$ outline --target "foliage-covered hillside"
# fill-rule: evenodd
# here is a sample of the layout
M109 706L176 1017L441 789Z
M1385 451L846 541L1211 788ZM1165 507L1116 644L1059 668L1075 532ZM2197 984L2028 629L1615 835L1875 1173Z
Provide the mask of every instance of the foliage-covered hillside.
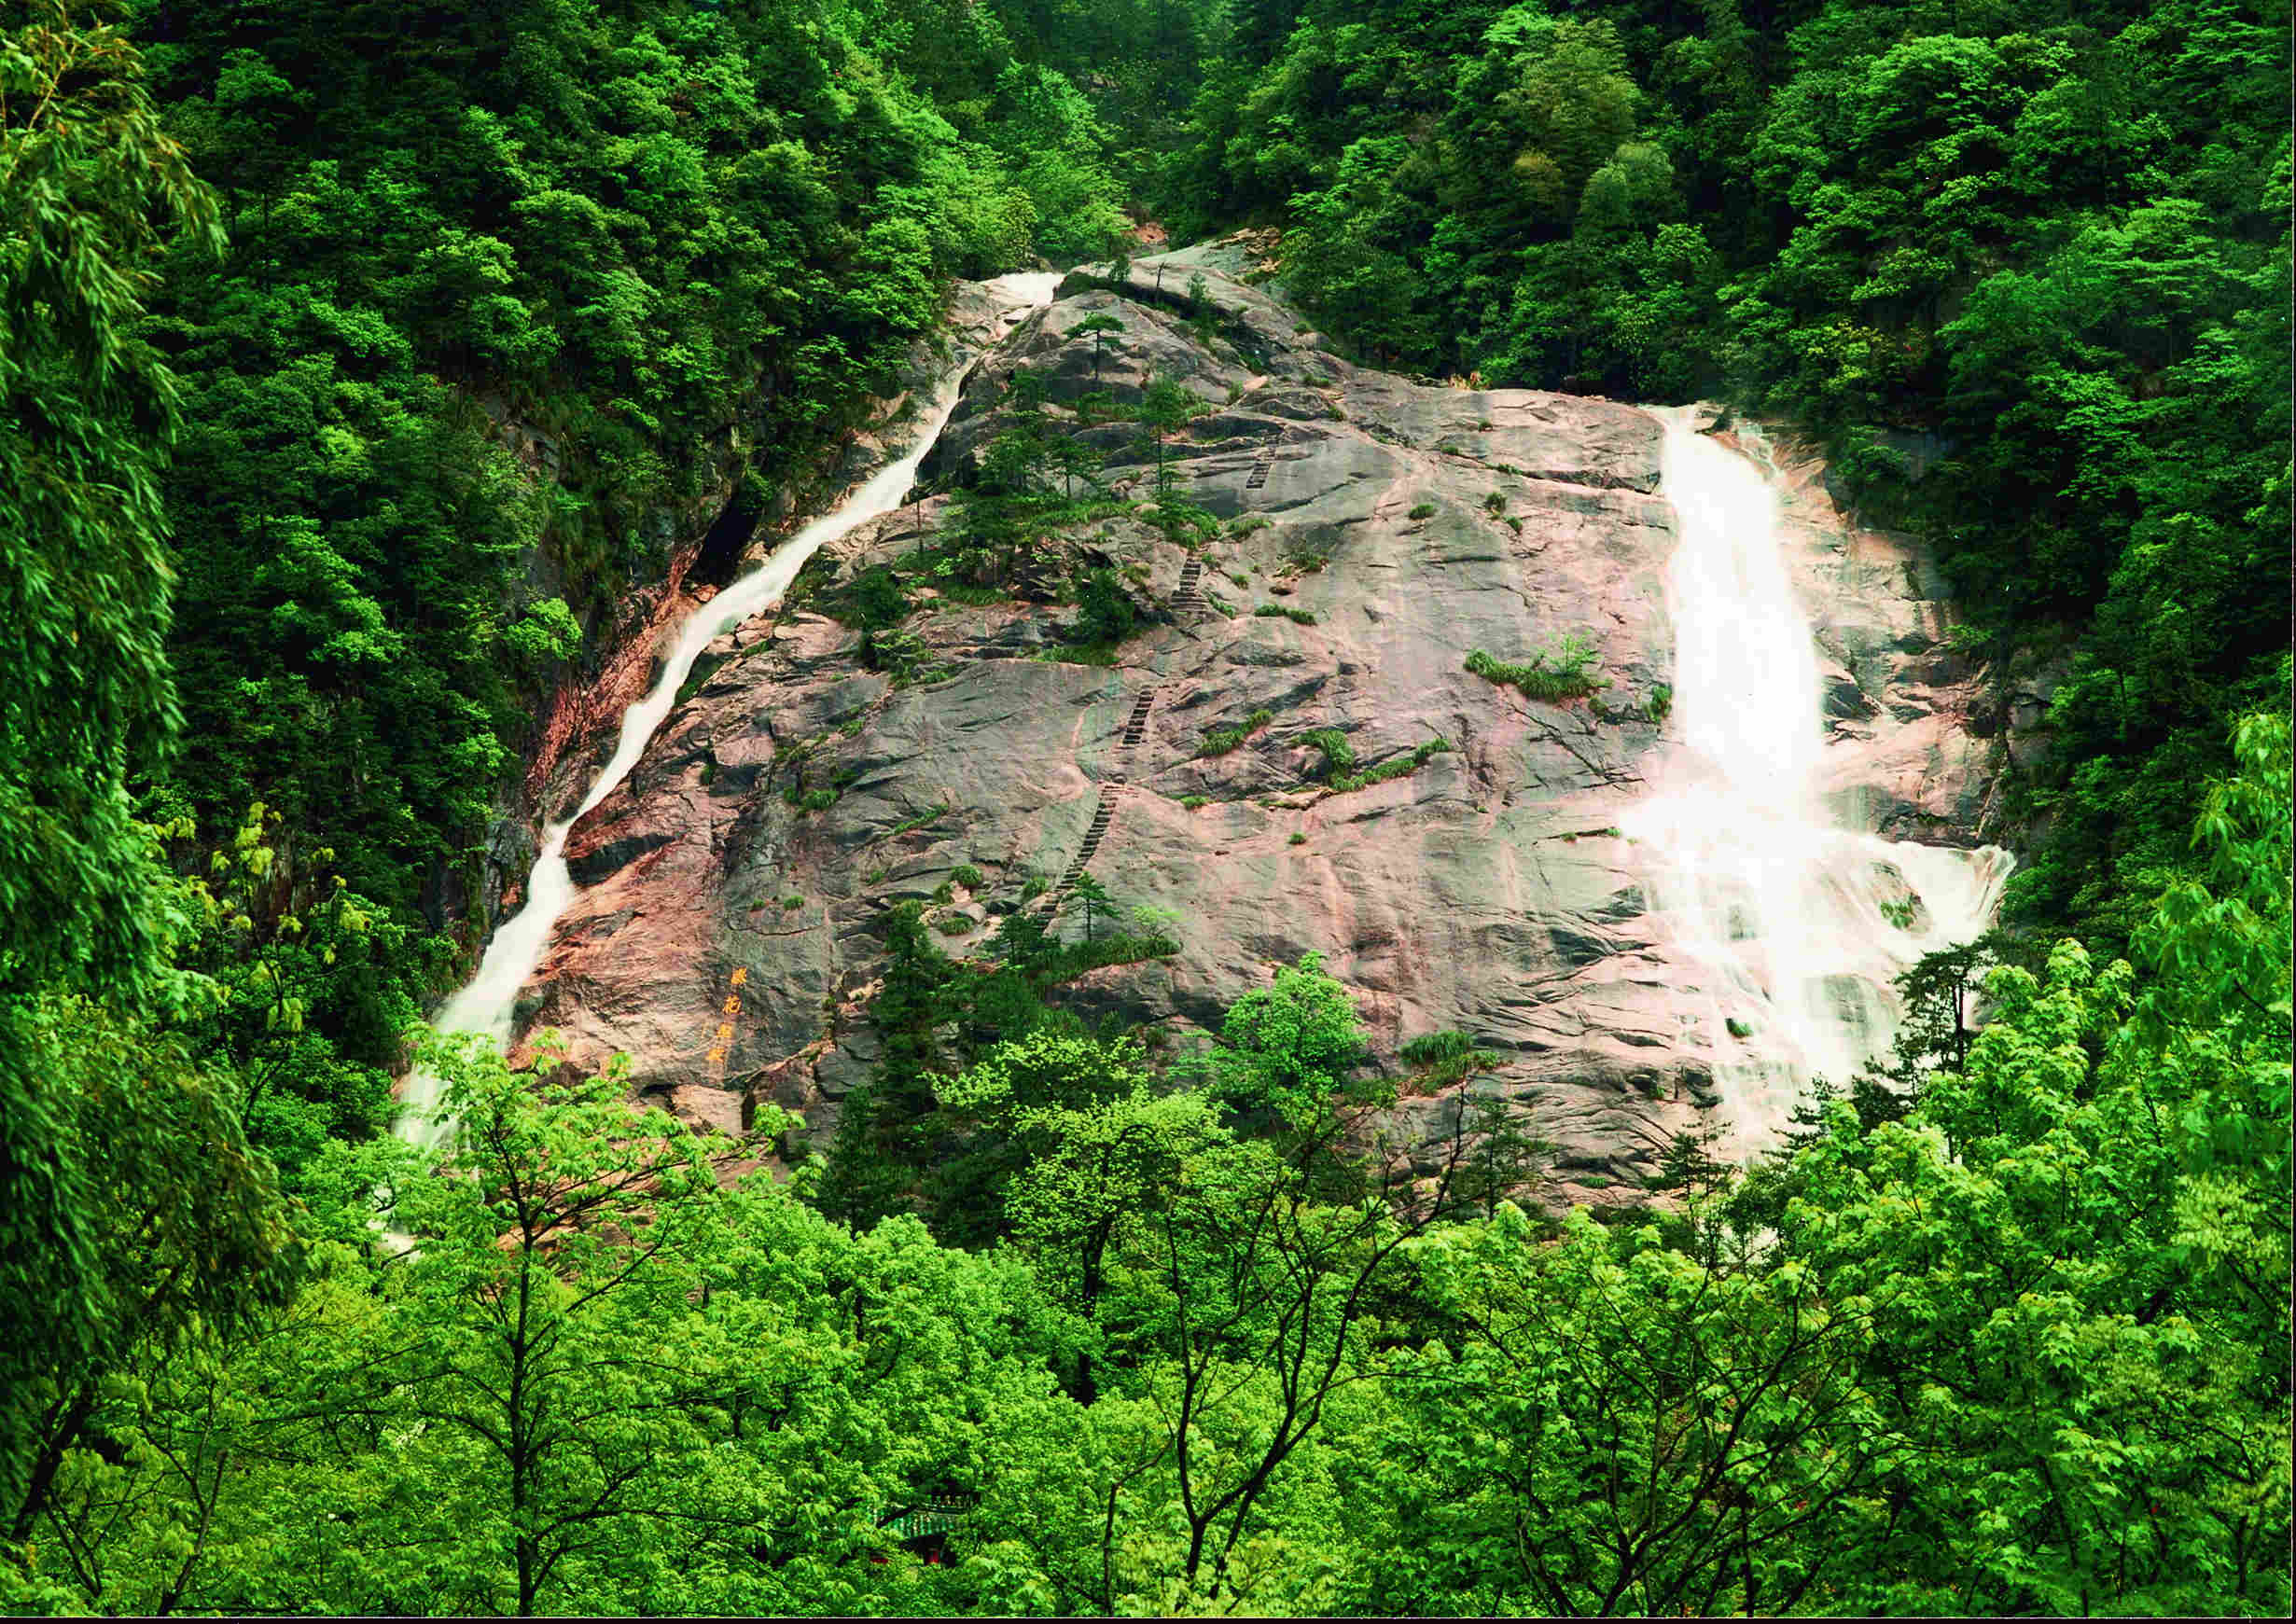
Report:
M537 690L585 619L666 563L665 509L711 494L702 446L730 432L758 507L827 440L851 427L937 312L945 278L1007 270L1038 247L1067 257L1096 251L1116 221L1096 125L1065 81L1014 63L995 15L967 6L539 4L478 6L152 6L138 25L162 115L219 193L229 255L171 266L148 334L183 382L186 423L169 487L183 578L175 651L190 724L176 780L200 812L237 812L260 794L311 838L331 841L353 886L396 906L465 857ZM504 417L547 443L550 479L534 478L494 431Z
M383 1123L403 1033L455 970L444 904L466 885L543 698L628 586L658 580L681 524L731 477L738 506L763 513L861 418L939 315L946 279L1098 252L1120 224L1103 127L1059 73L1017 61L996 14L969 6L592 4L18 7L30 28L78 39L107 17L136 42L151 112L202 179L225 244L194 233L156 261L142 353L171 374L178 429L161 484L176 575L169 657L183 722L169 763L132 780L178 862L193 867L246 824L273 854L234 911L247 924L202 937L201 965L230 981L270 978L202 1022L202 1045L276 1075L257 1138L293 1162L327 1133L364 1134ZM58 90L80 89L62 56Z
M2290 754L2288 648L2287 15L2219 0L1496 4L1489 0L486 0L470 6L0 0L0 1603L56 1613L2285 1613L2289 1603ZM1176 1066L1065 1005L1078 974L1168 951L1152 933L1063 940L1023 913L961 964L898 910L872 1022L883 1052L831 1156L788 1181L731 1176L784 1127L768 1106L738 1144L630 1104L618 1075L434 1048L464 1126L436 1153L389 1139L390 1083L456 961L441 907L518 767L537 703L730 482L746 513L786 507L939 318L948 279L1102 254L1134 209L1192 230L1277 224L1290 294L1369 358L1502 382L1665 398L1712 392L1824 434L1863 499L1939 541L1982 653L2055 673L2056 750L2024 792L2041 847L2015 898L2033 968L1996 969L1984 1031L1916 1030L1879 1083L1811 1103L1795 1143L1745 1170L1677 1147L1648 1206L1607 1225L1517 1201L1539 1152L1466 1115L1448 1156L1381 1140L1398 1079L1377 1073L1348 992L1311 959L1231 1006L1210 1052ZM979 569L1092 503L1023 436L964 506ZM1078 659L1134 631L1119 580L1082 592ZM1474 1037L1432 1034L1410 1063L1458 1081ZM1161 437L1187 415L1169 382L1126 411Z

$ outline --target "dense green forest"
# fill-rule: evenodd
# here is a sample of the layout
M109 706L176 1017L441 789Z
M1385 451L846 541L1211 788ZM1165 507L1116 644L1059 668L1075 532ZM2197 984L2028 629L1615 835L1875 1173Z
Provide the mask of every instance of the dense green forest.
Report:
M2287 7L2207 0L0 0L0 1603L67 1613L2284 1613L2289 1602L2289 43ZM831 1151L787 1182L724 1176L749 1150L631 1104L619 1081L422 1035L484 930L478 876L553 693L595 670L623 605L719 507L768 523L801 510L942 313L952 279L1104 258L1150 218L1176 239L1273 227L1283 291L1369 365L1653 402L1711 396L1816 435L1865 513L1932 541L1957 592L1963 647L2010 685L2046 686L2053 744L2006 813L2025 850L1976 1041L1907 1040L1899 1092L1823 1092L1783 1150L1744 1170L1677 1156L1647 1208L1559 1215L1522 1194L1528 1148L1468 1122L1437 1164L1378 1135L1392 1099L1345 989L1311 958L1227 1010L1217 1046L1179 1065L1063 1007L1066 981L1162 950L1150 933L1065 940L1011 914L983 960L953 961L900 909L871 1020L884 1050ZM463 1131L438 1153L390 1138L391 1086L420 1048L449 1081Z

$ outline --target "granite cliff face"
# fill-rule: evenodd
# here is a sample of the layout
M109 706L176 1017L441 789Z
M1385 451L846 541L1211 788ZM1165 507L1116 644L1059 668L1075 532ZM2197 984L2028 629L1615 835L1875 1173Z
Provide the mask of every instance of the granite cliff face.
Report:
M1713 1051L1692 1006L1699 976L1645 902L1643 865L1616 827L1662 738L1672 653L1662 583L1675 517L1658 484L1659 424L1633 406L1531 392L1433 388L1346 365L1214 247L1135 263L1122 294L1078 275L979 366L925 474L960 481L997 430L1016 369L1047 379L1052 422L1108 459L1099 480L1129 507L1068 536L1033 569L1045 599L1088 566L1121 570L1145 624L1106 667L1056 658L1073 609L1053 602L923 603L904 627L921 642L906 685L864 666L861 633L793 603L726 631L630 779L576 826L567 849L578 895L520 1006L524 1026L559 1028L582 1061L627 1052L634 1084L689 1117L738 1129L760 1100L798 1109L818 1133L872 1058L863 1014L881 951L871 924L890 903L925 899L952 954L977 951L1034 875L1055 882L1079 860L1123 904L1164 910L1176 957L1093 972L1068 991L1077 1006L1161 1027L1184 1045L1240 994L1311 949L1354 991L1383 1060L1418 1033L1461 1028L1506 1062L1481 1081L1524 1103L1567 1197L1597 1200L1650 1168L1655 1148L1713 1106ZM1971 736L1980 683L1943 643L1948 612L1928 562L1909 543L1844 524L1812 457L1775 447L1792 567L1828 664L1827 793L1846 822L1901 839L1969 845L1988 819L2006 741ZM1221 520L1220 536L1193 555L1148 523L1155 449L1137 423L1077 426L1068 404L1094 388L1134 403L1152 376L1179 379L1207 408L1167 450L1179 497ZM1609 686L1572 703L1539 703L1466 670L1469 650L1519 662L1579 636ZM833 545L800 579L814 591L905 555L951 517L938 495ZM1346 793L1329 787L1315 730L1337 729L1361 770L1444 741L1416 770ZM1272 717L1226 755L1199 754L1206 729L1248 726L1260 710ZM833 805L807 812L784 793L796 784L842 784ZM1093 315L1120 324L1101 338L1065 335ZM1435 1097L1401 1108L1439 1119L1458 1103ZM1198 275L1213 313L1188 302Z

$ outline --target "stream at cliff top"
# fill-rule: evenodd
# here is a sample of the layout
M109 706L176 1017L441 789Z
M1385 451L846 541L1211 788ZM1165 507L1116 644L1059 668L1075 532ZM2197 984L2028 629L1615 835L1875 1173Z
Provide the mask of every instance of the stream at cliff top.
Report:
M508 1041L517 994L538 968L558 920L576 892L563 851L572 826L620 784L675 707L676 697L697 658L720 632L777 603L804 563L820 547L901 506L955 407L967 362L938 381L918 440L903 456L873 476L839 507L805 525L759 565L693 611L680 626L651 692L623 714L617 750L570 817L547 826L520 911L496 928L472 979L441 1008L432 1024L442 1033L478 1033ZM408 1078L395 1131L400 1138L429 1148L444 1142L453 1127L437 1110L441 1080L419 1069ZM1014 303L1006 326L1052 299L1060 274L1029 272L996 278L985 285Z
M1721 1113L1720 1152L1739 1159L1774 1144L1809 1084L1819 1076L1844 1090L1866 1062L1887 1054L1902 1019L1892 979L1924 954L1970 940L1987 928L2013 860L1997 846L1965 850L1890 840L1841 827L1828 813L1819 788L1824 744L1818 659L1810 622L1795 597L1779 533L1777 490L1757 464L1692 428L1692 408L1654 410L1664 427L1660 491L1675 507L1679 535L1665 588L1677 645L1671 718L1651 796L1620 819L1648 863L1649 904L1707 976L1705 1021Z

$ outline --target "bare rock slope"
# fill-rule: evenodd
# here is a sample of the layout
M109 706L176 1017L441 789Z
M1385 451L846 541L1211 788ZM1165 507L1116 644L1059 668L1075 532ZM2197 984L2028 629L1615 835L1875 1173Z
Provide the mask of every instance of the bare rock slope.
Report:
M1034 876L1056 883L1079 860L1124 905L1163 910L1176 957L1095 972L1068 991L1079 1006L1161 1026L1183 1042L1242 993L1312 949L1355 991L1382 1058L1422 1032L1464 1029L1506 1062L1481 1081L1525 1103L1569 1195L1631 1186L1657 1146L1710 1105L1713 1058L1689 996L1698 979L1646 909L1635 850L1614 829L1663 731L1672 652L1662 586L1674 517L1658 486L1659 425L1632 406L1541 393L1428 387L1346 365L1275 299L1231 276L1218 249L1135 263L1123 293L1077 275L977 368L927 477L961 480L998 429L1018 368L1044 379L1053 428L1096 446L1112 507L1039 562L1051 581L1096 563L1122 571L1146 624L1106 666L1060 659L1073 610L1051 602L924 603L903 628L920 641L905 674L866 670L859 632L797 604L728 631L636 771L575 830L568 854L584 892L564 919L522 1013L564 1034L579 1060L627 1052L634 1083L691 1117L738 1128L765 1099L800 1110L819 1131L871 1057L862 1012L882 951L872 924L890 903L925 899L951 952L977 951ZM1848 527L1831 507L1812 460L1780 452L1792 562L1829 662L1830 787L1846 818L1899 838L1970 844L1988 811L1990 747L1963 731L1977 686L1946 649L1934 572L1908 543ZM1152 376L1178 379L1205 409L1166 451L1180 498L1220 520L1219 537L1191 553L1150 524L1155 449L1137 423L1077 423L1072 403L1093 391L1135 403ZM1470 650L1519 663L1575 637L1589 645L1607 687L1572 703L1539 703L1466 669ZM836 546L804 577L817 587L906 555L951 517L947 497L929 497ZM1342 734L1359 772L1443 741L1416 769L1351 791L1330 787L1319 729ZM1227 754L1200 753L1207 729L1253 729ZM805 788L837 790L833 805L805 810ZM1095 315L1117 330L1069 336ZM1439 1117L1454 1101L1406 1102Z

